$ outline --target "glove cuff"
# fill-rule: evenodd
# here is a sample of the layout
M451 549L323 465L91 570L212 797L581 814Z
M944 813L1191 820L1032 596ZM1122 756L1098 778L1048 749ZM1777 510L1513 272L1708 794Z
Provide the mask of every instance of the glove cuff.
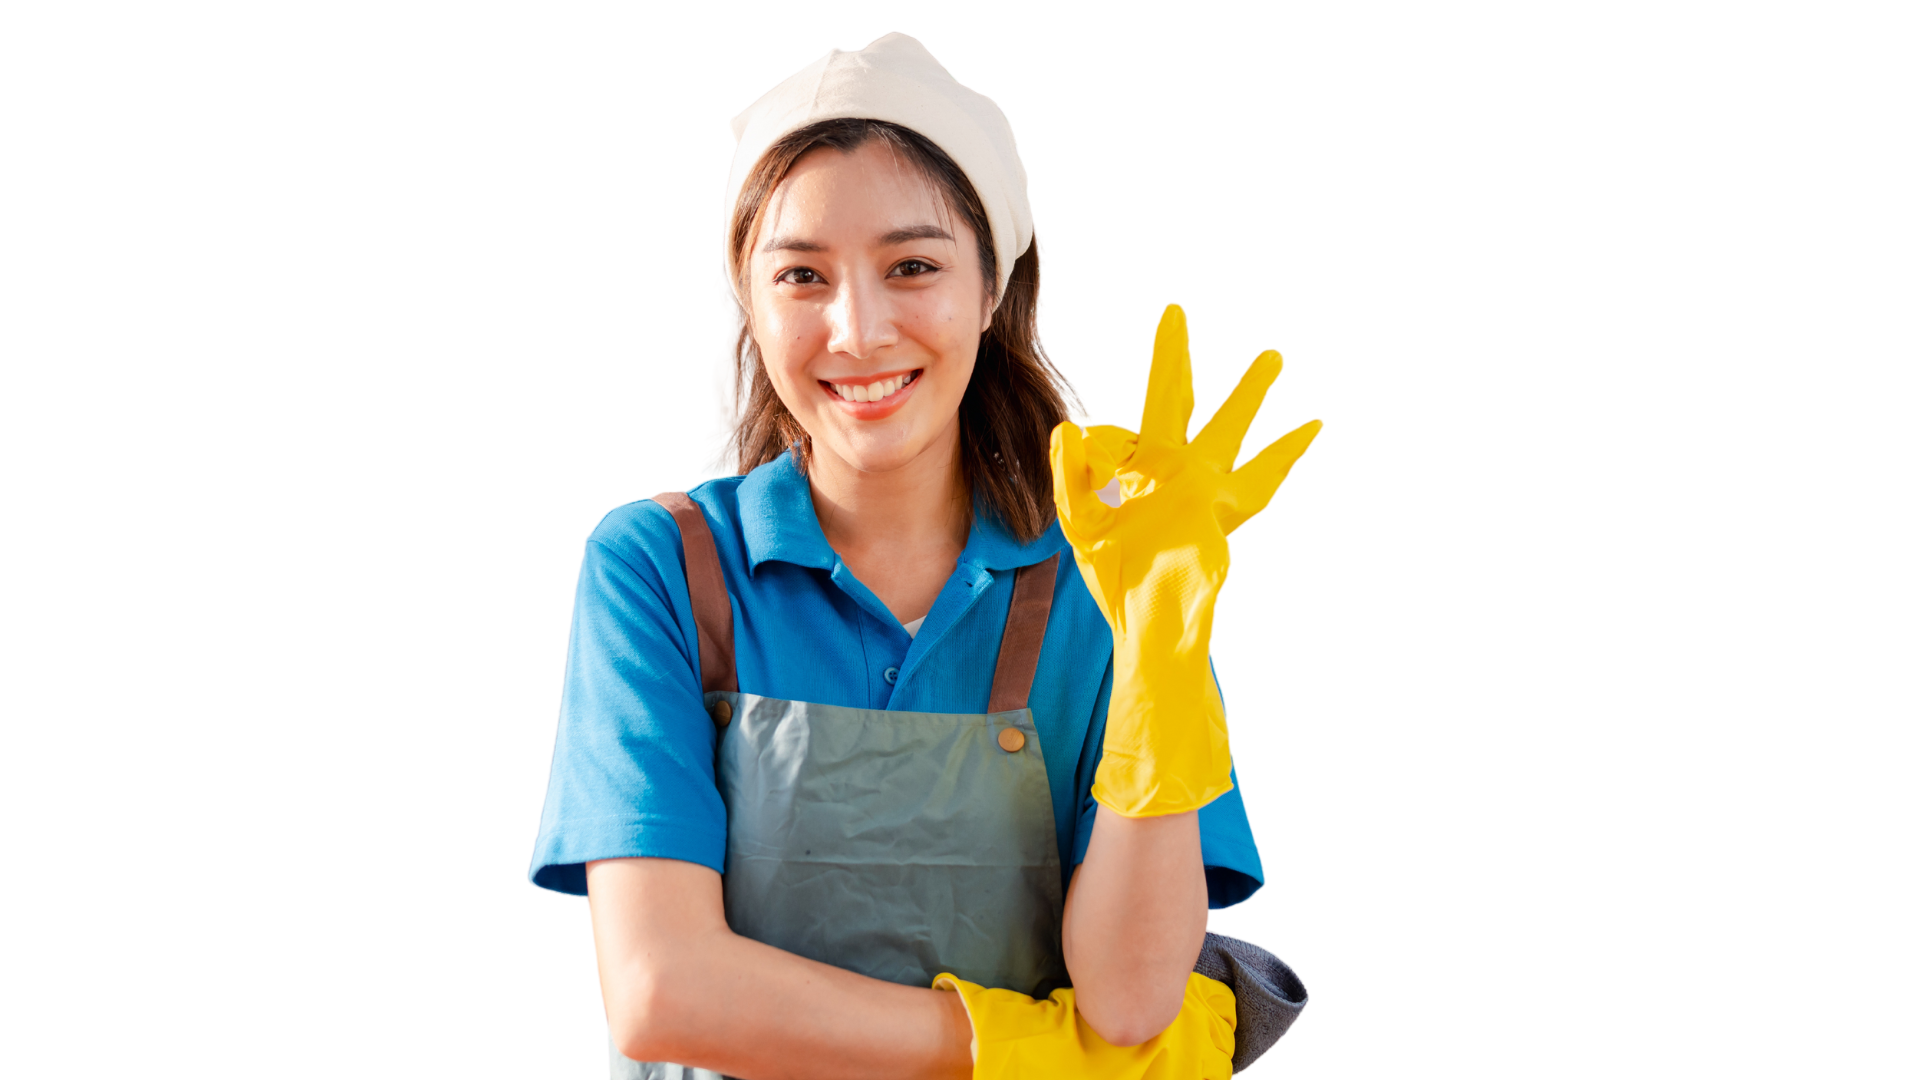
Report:
M1124 650L1115 650L1115 679L1108 712L1101 760L1091 793L1102 804L1128 817L1158 816L1197 810L1232 789L1232 761L1223 705L1205 658L1181 671L1159 666L1160 679L1136 677L1150 666L1130 664Z
M984 990L981 986L958 978L950 973L942 973L932 982L932 988L936 990L954 992L958 994L968 1017L972 1032L969 1049L972 1060L978 1064L980 1051L979 1028L973 1000Z

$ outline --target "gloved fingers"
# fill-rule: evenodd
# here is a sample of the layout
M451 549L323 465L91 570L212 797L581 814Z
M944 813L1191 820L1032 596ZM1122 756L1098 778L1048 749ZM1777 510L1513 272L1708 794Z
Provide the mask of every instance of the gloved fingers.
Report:
M1229 475L1225 495L1217 514L1223 533L1229 533L1266 506L1295 463L1304 453L1322 428L1322 421L1314 420L1287 434L1264 449L1250 461Z
M1104 479L1111 483L1115 475L1131 464L1140 447L1139 431L1119 425L1087 425L1087 467L1090 479Z
M1049 457L1053 475L1055 500L1062 532L1072 547L1075 558L1099 608L1117 634L1125 631L1118 558L1098 556L1105 537L1117 520L1117 510L1103 502L1096 492L1112 480L1111 453L1101 446L1098 439L1065 421L1052 432ZM1103 472L1089 466L1089 443L1093 443L1094 455L1106 462Z
M1255 359L1239 383L1192 443L1194 452L1223 470L1230 469L1248 430L1268 390L1282 369L1282 358L1278 352L1269 349Z
M1140 428L1140 438L1179 446L1186 444L1186 434L1193 407L1191 368L1186 320L1182 309L1177 305L1168 305L1157 330L1147 395Z
M1238 1028L1238 1003L1232 990L1228 985L1197 973L1191 974L1183 1006L1191 1005L1202 1011L1206 1034L1217 1052L1229 1060L1228 1069L1235 1049L1235 1035Z
M1111 483L1117 470L1112 436L1100 437L1071 420L1056 424L1046 446L1046 458L1054 470L1054 509L1060 510L1060 528L1074 544L1091 544L1114 525L1114 508L1101 501L1096 492Z

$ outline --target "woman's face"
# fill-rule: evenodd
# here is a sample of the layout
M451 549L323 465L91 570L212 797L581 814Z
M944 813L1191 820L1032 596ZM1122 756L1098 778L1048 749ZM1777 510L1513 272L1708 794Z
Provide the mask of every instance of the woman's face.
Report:
M812 438L814 455L868 473L891 472L933 453L947 466L958 444L958 407L969 382L979 343L992 318L974 234L948 207L933 182L882 142L871 141L849 155L833 148L817 148L801 158L773 193L749 257L748 285L753 334L775 391Z

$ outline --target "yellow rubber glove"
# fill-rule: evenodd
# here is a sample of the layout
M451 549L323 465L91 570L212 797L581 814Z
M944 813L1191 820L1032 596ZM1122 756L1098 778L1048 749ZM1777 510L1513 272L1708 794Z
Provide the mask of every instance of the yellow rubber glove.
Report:
M1134 1047L1117 1047L1106 1042L1079 1017L1073 1005L1073 989L1060 989L1041 1001L1008 989L988 989L944 973L935 980L934 988L960 992L975 1031L973 1080L1230 1080L1237 1006L1231 990L1224 984L1196 973L1190 975L1181 1009L1171 1026L1154 1038Z
M1138 435L1113 426L1082 429L1064 422L1052 432L1050 454L1058 515L1084 579L1114 633L1114 680L1101 762L1091 791L1099 802L1124 815L1138 817L1194 811L1231 789L1231 762L1223 707L1210 669L1209 644L1214 605L1229 568L1227 534L1263 508L1322 426L1316 419L1279 439L1237 470L1232 467L1244 436L1283 362L1276 351L1262 353L1199 436L1189 443L1186 434L1194 403L1185 313L1169 305L1158 328L1146 402ZM1095 494L1117 477L1123 501L1111 508Z

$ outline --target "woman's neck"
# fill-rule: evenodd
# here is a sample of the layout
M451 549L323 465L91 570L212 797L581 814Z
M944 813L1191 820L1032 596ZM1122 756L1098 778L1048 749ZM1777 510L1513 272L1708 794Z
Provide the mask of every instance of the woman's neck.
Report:
M953 569L968 537L971 521L969 497L960 472L958 424L914 459L888 472L862 472L817 445L808 471L813 503L826 540L848 567L903 623L926 615Z

